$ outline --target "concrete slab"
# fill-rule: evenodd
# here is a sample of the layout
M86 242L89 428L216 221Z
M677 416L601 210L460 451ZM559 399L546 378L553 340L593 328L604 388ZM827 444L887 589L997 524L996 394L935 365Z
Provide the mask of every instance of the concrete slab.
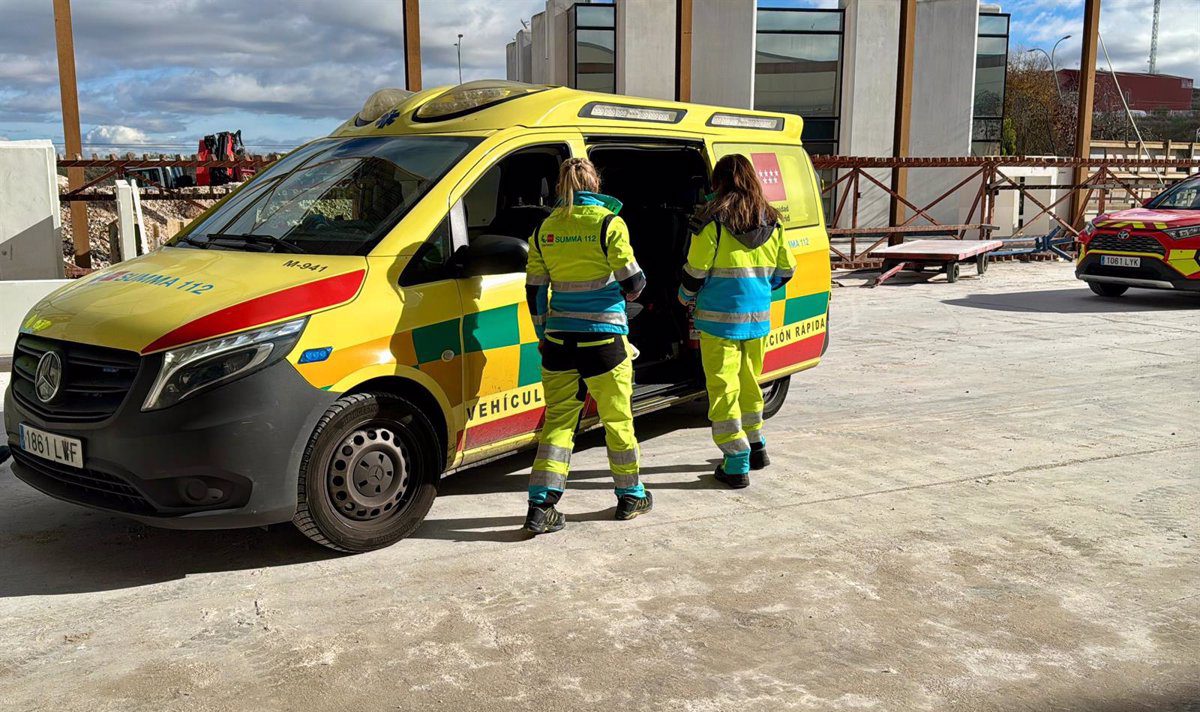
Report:
M586 437L563 508L572 521L563 533L531 540L519 535L528 456L515 457L447 478L427 523L410 540L371 555L333 557L284 527L238 532L163 532L55 502L0 474L0 699L5 710L762 710L1048 710L1062 711L1195 710L1200 703L1200 435L1195 347L1200 333L1200 298L1161 292L1131 292L1121 300L1100 300L1072 278L1070 264L997 265L984 279L875 291L849 287L833 292L833 341L824 366L795 380L790 403L767 425L774 465L738 493L717 487L709 474L716 458L701 417L681 410L639 421L648 482L658 497L657 511L629 523L616 523L601 439Z

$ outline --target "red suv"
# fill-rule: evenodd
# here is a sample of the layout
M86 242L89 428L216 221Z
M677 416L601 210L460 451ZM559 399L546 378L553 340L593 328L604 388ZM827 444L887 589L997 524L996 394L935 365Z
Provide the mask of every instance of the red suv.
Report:
M1083 279L1098 296L1119 297L1130 287L1200 291L1200 176L1194 176L1180 182L1146 202L1143 207L1100 215L1090 223L1080 235L1081 248L1076 268L1076 278Z

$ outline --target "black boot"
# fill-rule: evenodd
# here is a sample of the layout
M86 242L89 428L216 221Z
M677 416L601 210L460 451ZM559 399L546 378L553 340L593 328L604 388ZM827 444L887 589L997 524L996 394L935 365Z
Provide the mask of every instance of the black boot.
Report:
M749 461L751 471L762 470L770 464L770 460L765 447L765 442L759 442L755 443L751 443L751 448Z
M729 474L724 471L723 465L719 465L715 471L715 478L719 481L734 489L739 489L748 487L750 483L749 474Z
M560 531L565 527L566 521L565 515L558 511L552 503L545 505L530 505L525 523L524 529L534 534L550 533Z
M632 495L623 495L618 498L618 503L614 519L623 521L632 519L643 513L649 512L653 507L653 497L650 491L646 490L644 498L639 498Z

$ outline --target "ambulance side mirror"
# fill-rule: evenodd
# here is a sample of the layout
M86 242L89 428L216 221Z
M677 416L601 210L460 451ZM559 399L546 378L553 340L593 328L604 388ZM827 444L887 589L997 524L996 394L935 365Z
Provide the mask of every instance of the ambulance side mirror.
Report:
M457 250L454 257L460 276L465 277L474 277L495 274L525 273L528 257L528 242L523 239L506 235L485 235L477 236L467 247Z

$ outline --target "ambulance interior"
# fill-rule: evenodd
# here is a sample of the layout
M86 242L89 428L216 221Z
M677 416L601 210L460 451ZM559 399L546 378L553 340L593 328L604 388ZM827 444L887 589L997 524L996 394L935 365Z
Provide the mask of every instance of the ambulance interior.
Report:
M647 278L647 287L636 303L628 305L630 340L641 353L635 364L635 396L640 399L669 394L676 388L691 388L702 377L697 351L690 346L687 314L677 300L681 269L688 249L688 218L709 188L708 167L699 143L638 143L624 137L619 141L593 142L588 153L602 175L602 191L622 201L621 215L629 229L634 253ZM569 154L565 145L549 144L517 151L501 160L474 185L463 200L469 241L477 268L493 254L509 254L514 245L525 242L554 206L558 167ZM500 257L494 267L484 266L482 274L509 271Z

